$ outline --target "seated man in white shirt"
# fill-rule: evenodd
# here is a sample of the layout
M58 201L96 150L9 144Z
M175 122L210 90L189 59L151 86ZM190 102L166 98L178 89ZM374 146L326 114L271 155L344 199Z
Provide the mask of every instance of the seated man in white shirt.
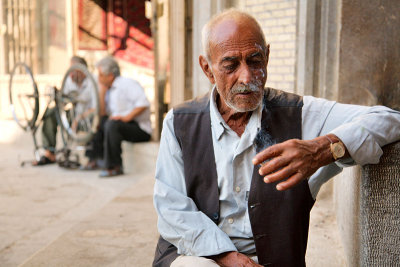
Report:
M267 66L269 55L269 46L257 21L248 14L234 10L229 10L211 19L205 26L202 33L204 54L199 57L201 68L214 87L211 93L181 105L168 112L164 121L157 162L154 192L154 203L158 216L158 229L161 235L156 250L153 266L305 266L305 255L307 244L309 214L321 185L341 171L346 164L360 164L377 163L382 153L381 147L400 139L400 113L382 106L368 107L342 104L309 96L304 97L270 88L264 88L267 78Z
M149 141L151 137L150 104L141 85L136 81L132 79L120 76L120 69L116 60L111 57L105 57L97 63L98 74L98 78L100 89L99 97L100 103L100 113L102 117L99 130L95 135L92 142L93 150L87 150L86 154L89 158L89 162L85 169L97 169L97 165L96 160L100 158L104 160L104 169L100 172L100 177L110 177L123 174L121 142L124 140L131 142L142 142Z
M75 116L79 117L79 116L85 114L84 113L94 109L96 105L96 101L94 93L93 83L91 83L84 73L78 70L76 70L71 72L65 83L63 94L76 94L77 100L79 100L74 109ZM56 140L58 125L56 114L56 107L52 108L49 108L44 115L43 119L42 134L42 141L44 150L44 154L39 161L32 162L34 166L39 166L54 163L56 162L56 157L55 153L56 147ZM71 66L75 64L80 64L87 67L87 63L85 59L78 56L73 56L70 61Z

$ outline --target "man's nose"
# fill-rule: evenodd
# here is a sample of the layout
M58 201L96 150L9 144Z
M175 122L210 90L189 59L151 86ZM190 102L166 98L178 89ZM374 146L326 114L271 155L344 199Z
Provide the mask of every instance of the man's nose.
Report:
M248 66L245 64L243 64L240 69L238 81L241 84L247 85L251 81L252 77L252 73Z

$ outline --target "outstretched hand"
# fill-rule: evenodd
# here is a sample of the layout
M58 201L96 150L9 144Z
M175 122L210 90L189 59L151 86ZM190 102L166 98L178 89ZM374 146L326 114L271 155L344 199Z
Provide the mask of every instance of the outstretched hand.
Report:
M262 267L262 265L260 265L255 262L251 259L245 255L241 253L235 251L231 251L231 252L222 253L222 254L215 256L211 257L219 266L224 267Z
M253 159L253 165L262 164L259 170L259 174L264 177L264 182L268 183L283 181L276 185L277 190L286 190L294 186L303 180L309 177L321 167L326 165L334 161L330 149L330 143L329 139L323 136L310 140L303 140L293 139L271 146L257 154Z

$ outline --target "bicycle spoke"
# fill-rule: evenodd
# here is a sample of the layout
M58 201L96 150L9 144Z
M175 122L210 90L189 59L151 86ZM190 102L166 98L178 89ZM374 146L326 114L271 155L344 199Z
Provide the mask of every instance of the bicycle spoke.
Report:
M99 119L98 89L97 85L92 76L83 65L75 64L66 73L63 80L61 91L57 99L57 105L63 129L73 141L79 144L84 144L90 140L97 127ZM80 85L73 81L71 77L78 74L84 77Z
M20 127L26 130L33 128L37 119L39 111L39 99L38 90L31 71L29 67L24 63L17 63L14 67L13 71L11 72L9 86L9 92L10 106L13 117Z

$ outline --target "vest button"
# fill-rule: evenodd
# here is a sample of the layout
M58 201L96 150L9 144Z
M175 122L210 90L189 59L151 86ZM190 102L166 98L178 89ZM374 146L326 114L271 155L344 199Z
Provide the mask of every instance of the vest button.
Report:
M219 215L217 211L216 213L213 213L212 216L214 220L218 220L219 219Z
M235 191L239 193L241 190L242 189L238 186L236 186Z
M231 218L229 218L228 221L229 224L231 224L235 221Z

